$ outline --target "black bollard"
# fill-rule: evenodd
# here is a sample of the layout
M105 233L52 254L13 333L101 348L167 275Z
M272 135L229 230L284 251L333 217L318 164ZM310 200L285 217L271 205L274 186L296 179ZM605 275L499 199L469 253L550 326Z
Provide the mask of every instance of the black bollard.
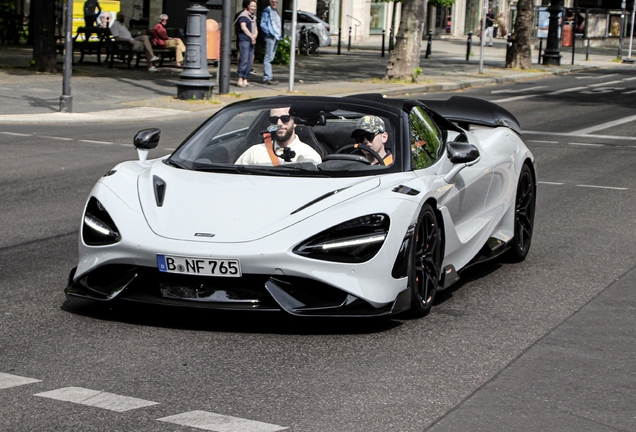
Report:
M382 33L382 38L381 53L381 57L384 57L385 55L385 42L386 32L383 28Z
M472 43L472 38L473 32L470 32L468 33L467 44L466 61L469 61L470 53L471 55Z
M350 51L351 49L352 30L352 29L351 25L349 28L348 42L348 46L347 50Z
M506 54L506 60L511 57L510 56L509 52L512 47L512 37L511 33L508 33L507 37Z
M389 38L389 42L388 51L391 52L393 51L394 44L393 37L393 28L390 29Z
M425 58L429 58L431 54L432 46L432 39L433 31L431 30L429 30L427 45L426 51Z
M338 37L337 54L340 55L341 53L341 28L339 28L338 31Z
M543 49L543 38L540 38L539 51L538 59L538 63L536 64L541 64L542 55Z

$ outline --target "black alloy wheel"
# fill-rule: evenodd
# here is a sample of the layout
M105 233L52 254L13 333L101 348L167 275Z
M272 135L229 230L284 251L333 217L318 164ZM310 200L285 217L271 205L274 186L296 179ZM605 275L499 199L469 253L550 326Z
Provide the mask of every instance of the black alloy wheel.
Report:
M440 284L443 259L441 229L431 206L427 203L423 206L413 238L410 251L408 276L411 293L411 313L416 317L423 317L429 313Z
M530 249L533 232L536 197L536 188L531 171L525 163L520 173L515 202L515 214L514 237L510 244L511 247L506 256L510 262L521 262L525 259Z

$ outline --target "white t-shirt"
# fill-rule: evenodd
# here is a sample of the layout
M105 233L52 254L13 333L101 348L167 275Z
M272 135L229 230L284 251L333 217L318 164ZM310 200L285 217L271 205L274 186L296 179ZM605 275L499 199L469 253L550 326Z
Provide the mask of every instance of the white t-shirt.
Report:
M237 160L234 164L241 165L272 165L271 160L264 143L254 145L245 151ZM281 164L299 162L311 162L318 164L322 162L320 155L310 146L300 141L296 134L295 139L287 146L296 153L290 162L285 162L281 159ZM276 142L273 149L277 155L282 153L281 146L280 148Z

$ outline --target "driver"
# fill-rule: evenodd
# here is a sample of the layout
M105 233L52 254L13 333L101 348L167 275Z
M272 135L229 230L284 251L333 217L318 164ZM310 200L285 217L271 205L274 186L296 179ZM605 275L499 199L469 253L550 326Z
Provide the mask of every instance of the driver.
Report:
M382 158L386 166L393 164L393 157L390 151L385 149L385 144L388 140L389 136L386 131L384 121L379 117L371 115L366 115L359 119L355 129L350 136L355 139L357 143L363 145L361 148L368 160L374 165L379 163L373 155L364 151L363 146L368 146L379 154Z
M254 145L245 151L237 160L234 164L247 165L275 165L272 158L274 155L274 161L290 163L299 162L311 162L318 164L322 162L320 155L310 146L300 141L298 137L295 133L295 125L294 118L289 113L290 107L270 109L269 117L270 129L278 129L271 132L271 137L273 141L273 155L271 155L265 143L258 144Z

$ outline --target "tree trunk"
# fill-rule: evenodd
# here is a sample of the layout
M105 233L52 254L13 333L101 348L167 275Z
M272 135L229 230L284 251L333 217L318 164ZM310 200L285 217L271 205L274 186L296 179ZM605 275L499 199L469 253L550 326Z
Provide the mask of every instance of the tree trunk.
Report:
M55 44L55 3L50 0L31 0L31 10L30 19L32 23L31 28L33 32L33 66L36 71L41 72L57 72Z
M386 79L410 79L419 65L420 61L420 55L424 17L424 2L421 0L403 0L402 5L401 20L398 32L396 36L396 43L390 59L387 64L386 75Z
M531 49L533 14L533 4L532 0L519 0L517 4L517 15L514 27L514 32L512 36L512 45L508 51L506 59L506 67L511 68L530 69L532 61L531 54Z

